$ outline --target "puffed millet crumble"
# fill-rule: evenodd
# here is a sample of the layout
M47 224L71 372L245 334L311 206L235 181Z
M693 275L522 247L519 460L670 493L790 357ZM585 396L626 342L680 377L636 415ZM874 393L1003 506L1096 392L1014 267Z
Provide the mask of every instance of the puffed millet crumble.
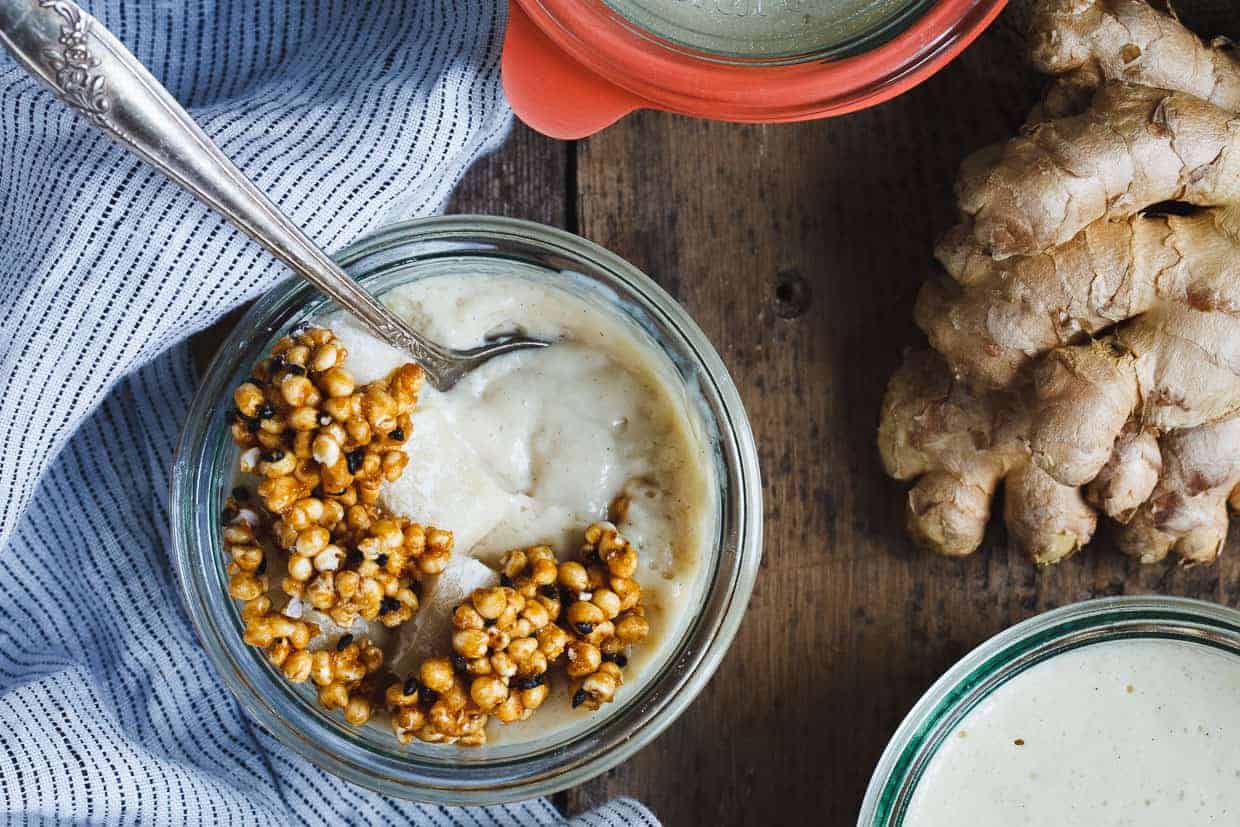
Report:
M359 618L396 629L417 614L421 579L444 571L452 552L453 532L386 513L378 504L380 487L401 477L409 459L403 447L412 432L412 415L424 377L418 365L403 364L385 379L359 386L342 366L348 352L329 329L311 328L281 339L233 394L230 433L241 450L240 471L260 477L254 493L239 485L225 503L222 537L228 556L229 594L241 604L245 643L262 649L289 682L315 684L319 703L354 725L366 724L379 709L386 709L397 740L481 746L491 716L505 723L528 720L549 696L553 668L568 679L572 706L595 710L614 699L631 648L650 633L637 581L638 553L611 521L588 525L577 559L559 562L548 545L511 550L502 557L500 586L478 589L455 609L444 655L425 659L415 672L399 678L384 670L385 652L366 638L346 634L330 647L310 649L320 627L301 618L301 607L312 607L346 629ZM267 572L270 560L284 571L278 586L286 604L277 610Z

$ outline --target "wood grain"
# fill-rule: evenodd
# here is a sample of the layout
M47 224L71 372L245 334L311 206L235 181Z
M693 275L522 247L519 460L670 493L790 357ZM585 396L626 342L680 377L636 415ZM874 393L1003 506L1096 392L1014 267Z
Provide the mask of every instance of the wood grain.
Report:
M1014 132L1042 83L1022 66L1018 41L1003 26L993 29L946 70L915 91L875 109L828 122L775 126L742 126L700 122L659 113L640 113L579 145L578 182L581 233L641 266L681 300L715 342L741 390L757 436L764 474L767 528L763 568L745 623L722 668L696 703L673 727L624 766L570 793L574 811L623 793L641 798L668 824L854 824L866 783L880 752L906 711L942 671L976 644L1014 622L1046 609L1098 595L1150 592L1197 596L1234 604L1240 596L1235 549L1216 568L1138 567L1101 542L1056 568L1041 572L1009 549L997 524L980 553L961 562L927 557L910 546L901 529L903 488L883 477L873 443L882 388L906 346L922 342L911 321L912 298L926 275L933 241L952 219L950 185L965 153Z
M568 185L572 164L573 145L545 138L517 122L502 151L482 159L471 168L450 200L447 210L450 214L476 213L526 219L563 228L570 228L575 225L574 188Z
M1150 592L1194 596L1234 605L1240 602L1240 562L1234 541L1217 567L1137 566L1115 552L1104 537L1072 560L1042 572L1008 549L1001 525L992 525L983 550L961 562L930 557L914 550L901 531L903 487L883 477L873 442L881 391L905 348L924 343L911 321L912 298L927 273L933 240L952 221L951 182L965 153L1014 132L1042 84L1023 64L1009 15L952 65L918 89L875 109L826 122L773 126L720 125L652 112L636 114L581 144L554 143L518 125L504 150L470 170L448 210L517 216L573 229L636 263L682 301L715 343L741 390L759 443L765 484L766 547L762 570L744 625L719 672L687 713L650 746L607 775L556 797L572 813L622 794L642 799L669 825L790 824L853 825L873 765L905 712L942 671L983 639L1032 614L1094 596ZM1236 28L1233 0L1198 0L1198 7ZM197 349L209 355L214 342L207 337Z

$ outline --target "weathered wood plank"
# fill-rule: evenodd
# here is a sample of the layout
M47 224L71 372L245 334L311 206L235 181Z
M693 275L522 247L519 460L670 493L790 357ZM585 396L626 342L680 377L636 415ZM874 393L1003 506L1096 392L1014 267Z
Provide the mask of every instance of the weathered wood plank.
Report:
M912 703L948 665L984 638L1038 611L1097 595L1155 591L1237 602L1240 562L1234 552L1215 568L1138 567L1100 543L1060 567L1040 572L1008 550L997 526L980 553L962 562L931 558L914 551L901 529L902 487L882 476L873 442L882 388L905 347L922 342L911 321L912 298L927 273L932 241L952 220L950 184L965 153L1015 132L1041 84L1021 63L1019 43L1003 27L989 32L949 68L917 90L873 110L826 122L767 127L713 124L651 112L629 118L578 147L581 233L633 261L677 295L713 339L741 389L761 448L768 522L763 570L742 630L716 678L679 722L625 765L569 795L574 811L622 793L644 799L669 824L853 824L868 777L888 737Z
M467 174L450 201L447 210L448 214L475 213L521 218L567 228L576 217L569 213L570 190L566 185L571 144L552 140L538 134L518 122L504 147L498 152L479 161Z
M767 127L714 124L657 113L642 113L575 147L543 138L518 125L505 148L469 171L448 211L510 215L574 229L635 262L680 298L711 336L741 388L760 444L765 481L767 541L763 570L744 626L718 675L680 722L625 765L556 799L573 813L621 793L645 800L669 824L853 824L868 776L888 737L919 693L967 649L1011 623L1045 609L1101 594L1156 592L1203 597L1235 605L1240 597L1240 563L1234 547L1216 568L1139 567L1118 556L1104 542L1055 569L1039 572L1007 549L1001 527L993 526L985 549L965 562L924 557L911 547L900 530L902 487L882 477L873 443L879 398L903 348L922 342L910 319L913 296L925 275L933 239L951 221L950 185L963 154L1015 130L1040 84L1021 64L1019 43L997 28L927 85L876 109L828 122ZM231 321L197 338L196 354L205 362ZM1217 13L1234 0L1196 0Z

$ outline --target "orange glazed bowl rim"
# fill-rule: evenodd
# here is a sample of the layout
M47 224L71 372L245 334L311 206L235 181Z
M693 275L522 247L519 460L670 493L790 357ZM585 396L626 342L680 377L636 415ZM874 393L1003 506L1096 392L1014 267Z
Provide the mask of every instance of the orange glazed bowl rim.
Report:
M834 60L808 55L773 58L743 58L698 51L660 39L631 23L600 0L513 0L517 6L552 44L603 83L617 86L635 96L632 108L649 107L712 119L747 122L795 121L841 114L882 103L930 77L970 44L1000 12L1007 0L935 0L927 4L909 4L922 12L897 34L875 47ZM546 78L554 87L556 70L552 69Z

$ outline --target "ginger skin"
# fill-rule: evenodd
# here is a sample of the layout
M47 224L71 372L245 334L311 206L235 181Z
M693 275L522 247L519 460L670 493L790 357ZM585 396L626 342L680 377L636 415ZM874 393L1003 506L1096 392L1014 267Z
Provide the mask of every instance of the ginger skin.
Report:
M1225 52L1206 44L1171 16L1156 10L1143 0L1059 0L1037 4L1034 15L1030 48L1032 64L1045 74L1079 79L1084 73L1146 86L1183 91L1231 111L1240 110L1240 68Z
M1229 500L1233 508L1240 507L1240 421L1240 417L1233 417L1199 427L1174 432L1163 437L1161 446L1166 458L1158 485L1120 532L1118 542L1123 551L1145 563L1159 562L1173 549L1185 562L1209 562L1216 559L1226 538Z
M1041 564L1064 558L1093 534L1095 507L1123 525L1118 545L1141 561L1156 562L1173 550L1188 562L1214 560L1227 533L1227 507L1240 478L1240 394L1240 62L1219 44L1206 44L1171 16L1139 0L1044 0L1034 13L1031 43L1035 66L1059 76L1018 137L965 159L956 187L961 219L935 249L944 272L923 285L914 317L941 358L917 354L890 380L878 441L889 473L900 478L922 477L910 494L909 530L920 543L943 554L968 554L981 541L991 498L1002 481L1010 538Z
M1062 485L1031 463L1026 445L1029 420L1020 397L999 390L977 394L951 376L938 355L924 351L911 354L890 381L884 401L878 443L887 473L899 479L920 478L907 495L906 528L916 543L932 551L952 557L971 554L982 541L992 499L1001 480L1005 486L1005 518L1014 539L1041 565L1059 561L1090 540L1097 521L1077 488Z

